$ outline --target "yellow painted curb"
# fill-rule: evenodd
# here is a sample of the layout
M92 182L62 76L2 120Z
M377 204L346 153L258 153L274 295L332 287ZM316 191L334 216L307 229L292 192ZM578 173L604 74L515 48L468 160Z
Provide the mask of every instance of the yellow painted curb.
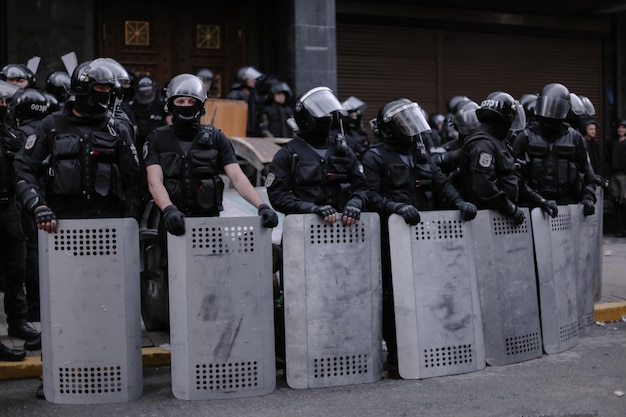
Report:
M15 362L0 362L0 380L15 379L24 379L37 378L42 375L42 365L40 356L27 356L23 361ZM170 365L170 351L157 347L150 347L146 348L142 348L142 357L143 367L153 367Z
M608 303L596 304L594 310L594 321L598 322L599 321L605 322L612 321L622 321L622 316L626 315L626 302L612 302Z

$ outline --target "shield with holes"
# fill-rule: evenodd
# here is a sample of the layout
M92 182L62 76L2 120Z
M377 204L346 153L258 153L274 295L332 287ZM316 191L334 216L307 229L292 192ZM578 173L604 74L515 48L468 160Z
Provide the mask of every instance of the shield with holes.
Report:
M570 212L570 206L562 205L558 207L558 214L557 218L552 218L536 207L531 212L536 261L543 341L543 345L545 353L557 353L576 346L578 338L577 277L576 279L577 264L574 251L574 239L576 235L574 230Z
M271 229L262 227L260 217L236 217L185 218L186 233L182 236L168 235L168 253L172 392L176 398L189 400L238 398L269 394L274 390L276 378L274 348Z
M131 401L139 397L142 391L142 368L138 227L134 219L63 220L59 222L58 232L53 234L39 231L39 259L40 275L42 343L44 394L48 401L61 404L93 404Z
M601 279L602 233L601 219L602 207L601 199L597 200L595 214L584 217L582 204L569 205L573 234L574 254L577 270L576 276L578 323L579 337L588 332L589 328L594 322L594 309L597 286Z
M476 269L482 316L486 362L490 365L504 365L536 358L542 355L541 332L533 251L533 241L528 209L523 208L526 219L521 225L517 225L510 219L493 210L479 210L476 218L467 224L472 240L476 262Z
M345 226L340 222L328 225L319 216L312 214L287 215L283 223L283 249L286 379L289 386L298 389L345 385L377 381L382 377L382 298L380 252L380 223L377 213L363 213L357 225Z
M421 213L421 222L414 226L407 225L401 216L393 215L389 218L390 249L398 352L398 370L403 379L413 379L465 373L485 368L485 357L480 305L471 241L466 222L461 222L458 211L432 211Z

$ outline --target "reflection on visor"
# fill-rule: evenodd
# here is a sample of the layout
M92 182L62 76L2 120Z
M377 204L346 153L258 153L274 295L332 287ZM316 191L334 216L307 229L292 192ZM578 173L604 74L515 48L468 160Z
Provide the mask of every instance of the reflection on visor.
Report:
M424 117L418 104L414 102L412 103L408 103L390 110L383 115L383 121L388 122L393 119L394 123L399 131L404 135L409 136L413 136L431 129Z
M565 119L569 110L570 110L570 105L568 101L564 99L551 97L547 96L539 96L535 111L537 116L549 118L560 119Z
M522 106L517 102L512 107L515 112L515 115L511 125L510 130L516 131L524 129L526 126L527 121L526 120L526 116Z
M317 87L306 93L300 100L301 103L314 118L319 118L327 116L333 112L338 111L343 115L347 114L339 101L329 88L325 87Z
M0 99L7 98L13 96L20 88L17 86L13 84L7 82L3 80L0 80Z

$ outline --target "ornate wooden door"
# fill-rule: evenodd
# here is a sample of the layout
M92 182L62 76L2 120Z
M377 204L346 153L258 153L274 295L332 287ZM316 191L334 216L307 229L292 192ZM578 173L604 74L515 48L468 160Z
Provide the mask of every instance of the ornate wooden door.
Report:
M201 68L209 68L216 75L217 97L224 97L228 92L236 71L243 63L243 24L241 6L232 2L220 1L200 2L181 0L175 2L153 1L124 1L114 0L99 4L100 28L100 55L114 58L128 69L138 74L147 74L154 78L160 87L166 85L172 77L181 73L194 73Z

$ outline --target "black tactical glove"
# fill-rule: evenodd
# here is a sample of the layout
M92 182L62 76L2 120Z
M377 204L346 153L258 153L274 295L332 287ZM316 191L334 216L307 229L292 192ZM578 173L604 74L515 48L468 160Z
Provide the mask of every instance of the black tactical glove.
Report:
M185 223L184 221L185 215L173 204L166 207L163 211L163 219L164 225L167 231L174 235L179 236L184 235L185 231Z
M276 227L278 224L278 217L275 211L274 211L266 204L261 204L258 208L258 215L262 217L262 223L263 227L270 228Z
M595 206L594 202L590 199L583 199L581 203L583 204L583 214L586 216L593 215L595 212Z
M421 220L421 216L420 216L419 211L415 206L407 204L400 204L395 208L394 212L399 215L402 216L405 222L410 225L414 225L418 224Z
M473 220L476 216L477 214L477 207L473 204L469 202L464 201L460 201L462 202L457 203L457 207L460 211L462 220L467 221Z
M323 206L313 206L312 211L313 213L317 214L323 218L334 214L338 212L331 206L329 205L325 205Z
M556 201L552 200L547 200L542 198L539 202L538 205L541 209L543 211L549 215L553 218L556 218L558 214L558 207Z
M522 210L517 206L512 203L509 204L507 215L508 217L513 220L516 225L520 225L524 222L525 218L525 216Z
M46 223L57 219L55 213L49 208L47 207L37 211L35 214L35 221L37 225Z
M346 205L348 206L345 206L342 215L343 217L347 217L352 218L356 220L360 220L361 211L358 207L350 205Z

